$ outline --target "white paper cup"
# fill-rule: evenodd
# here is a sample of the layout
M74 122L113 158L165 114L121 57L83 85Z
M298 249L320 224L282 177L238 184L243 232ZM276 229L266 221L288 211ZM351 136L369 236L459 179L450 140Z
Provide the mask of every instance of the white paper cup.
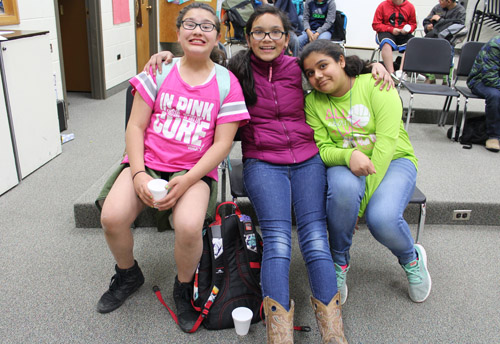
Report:
M244 336L248 333L253 315L253 311L248 308L244 307L237 307L239 308L235 308L232 312L232 315L236 332L239 336Z
M167 184L168 186L168 181L161 179L154 179L150 181L149 181L147 185L152 195L154 200L157 201L162 199L167 195L168 191L166 188Z
M412 27L408 24L406 24L403 28L404 31L406 32L410 32L411 28Z

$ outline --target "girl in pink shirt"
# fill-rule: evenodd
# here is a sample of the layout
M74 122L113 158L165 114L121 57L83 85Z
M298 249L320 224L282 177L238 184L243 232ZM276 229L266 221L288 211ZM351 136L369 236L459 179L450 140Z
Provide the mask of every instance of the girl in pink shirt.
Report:
M156 87L156 77L142 73L130 80L136 92L126 132L126 165L118 176L105 200L102 208L101 221L108 245L117 263L109 289L98 302L97 310L102 313L110 312L121 306L126 299L144 283L144 278L133 254L133 238L130 227L134 220L145 207L153 207L161 211L172 209L175 232L175 258L178 274L175 279L174 294L180 328L187 332L192 328L199 315L191 306L192 280L202 253L202 229L210 198L212 181L217 179L217 166L228 154L240 121L246 122L249 118L240 86L235 77L230 73L230 90L221 102L215 64L210 58L211 51L217 46L220 36L220 23L213 9L204 3L195 2L181 10L177 19L177 36L185 55L174 65L160 87ZM157 175L169 180L167 197L154 201L146 185L154 178L150 175Z

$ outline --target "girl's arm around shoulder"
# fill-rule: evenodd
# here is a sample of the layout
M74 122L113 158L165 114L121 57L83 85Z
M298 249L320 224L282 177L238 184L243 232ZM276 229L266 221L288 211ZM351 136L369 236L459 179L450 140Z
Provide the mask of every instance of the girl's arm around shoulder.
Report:
M321 157L326 166L334 166L341 165L348 166L354 149L341 147L342 141L338 144L335 141L336 138L331 134L332 130L328 125L328 117L332 116L328 101L327 95L314 91L305 98L305 108L306 122L314 130L314 138Z

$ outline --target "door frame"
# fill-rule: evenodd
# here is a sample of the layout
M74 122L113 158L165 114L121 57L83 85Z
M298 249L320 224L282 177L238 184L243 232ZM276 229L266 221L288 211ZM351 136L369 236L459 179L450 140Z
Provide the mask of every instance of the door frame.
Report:
M91 97L94 99L105 99L110 93L106 92L105 79L104 51L103 46L101 9L100 0L85 0L85 4L88 10L87 19L87 35L89 47L89 61L91 88ZM156 0L148 0L149 4L152 8L149 23L150 50L151 54L158 52L158 9ZM60 71L64 101L67 105L67 97L66 83L64 71L64 60L62 50L61 32L60 29L58 0L53 0L56 20L57 40L59 55ZM67 106L65 107L66 116L67 114ZM137 38L134 31L135 41ZM124 81L124 85L129 84Z
M148 0L149 2L149 6L152 6L150 18L149 23L149 33L150 51L151 55L156 54L158 51L159 42L158 39L158 19L159 21L158 13L157 0Z
M101 18L101 8L99 0L85 0L85 5L88 11L86 18L87 24L87 36L88 42L90 78L91 86L91 97L94 99L105 99L106 95L105 82L104 65L103 44ZM58 51L59 52L60 74L62 82L63 98L67 106L67 94L66 83L64 69L64 63L59 16L59 7L58 0L53 0L54 4L56 23ZM65 105L65 115L67 115L67 107Z
M89 48L89 60L91 87L91 94L93 99L105 99L106 97L105 74L102 29L101 6L99 0L84 0L88 9L87 24L88 29L87 33Z

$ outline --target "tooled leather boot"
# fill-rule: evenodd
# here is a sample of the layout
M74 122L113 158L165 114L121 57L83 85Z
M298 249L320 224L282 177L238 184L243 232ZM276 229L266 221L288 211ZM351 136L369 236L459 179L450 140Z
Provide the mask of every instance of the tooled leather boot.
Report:
M265 314L265 318L267 338L267 344L293 344L293 325L294 303L293 299L290 302L290 310L287 312L279 303L267 296L264 299L263 306Z
M340 292L337 292L328 305L325 305L320 301L311 296L311 302L322 338L322 344L346 344L348 343L345 337L341 313Z

